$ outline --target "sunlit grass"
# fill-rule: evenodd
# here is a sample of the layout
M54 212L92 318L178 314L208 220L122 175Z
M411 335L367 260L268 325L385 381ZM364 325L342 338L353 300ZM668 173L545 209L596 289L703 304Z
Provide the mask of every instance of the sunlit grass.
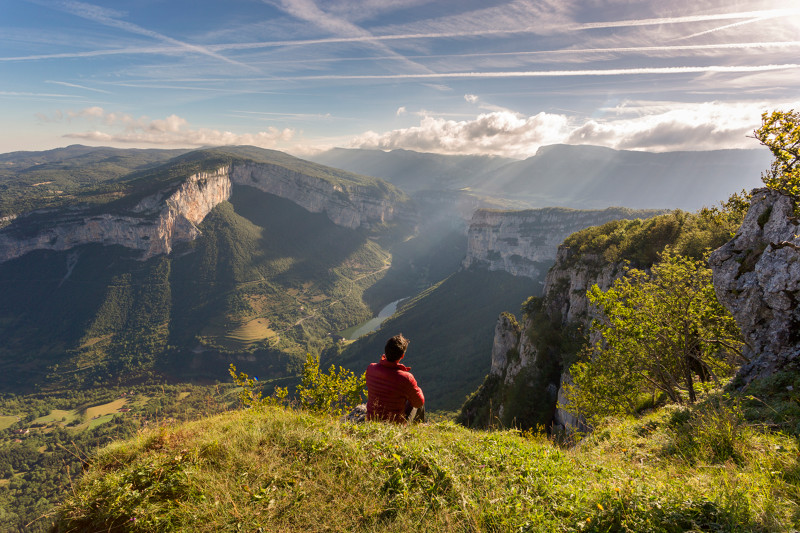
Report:
M132 441L116 443L98 454L92 468L62 509L61 531L107 530L117 527L131 531L470 531L787 531L799 523L800 477L796 441L778 434L753 433L746 435L746 452L739 461L714 462L676 446L676 435L686 430L684 415L669 409L640 419L620 420L599 429L579 445L563 449L541 435L513 431L481 432L442 422L408 428L378 423L352 425L327 417L275 407L234 412L188 424L145 432Z
M125 398L121 398L101 405L90 407L86 409L86 415L88 418L92 418L115 413L121 408L125 406L128 400Z
M31 423L35 425L53 424L64 426L77 421L80 422L73 426L73 430L81 430L94 427L110 420L122 408L128 403L128 398L120 398L110 402L82 409L65 410L61 409L52 409L49 414L34 419ZM13 417L13 423L17 421L16 417Z

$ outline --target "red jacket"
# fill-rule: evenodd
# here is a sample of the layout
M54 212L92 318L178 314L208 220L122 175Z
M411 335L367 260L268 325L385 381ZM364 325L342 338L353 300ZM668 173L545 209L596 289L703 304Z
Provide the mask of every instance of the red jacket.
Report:
M410 402L412 407L421 408L424 404L424 396L409 368L397 362L389 362L383 354L380 362L370 364L366 371L366 382L368 391L367 420L386 420L399 422L404 420L406 401Z

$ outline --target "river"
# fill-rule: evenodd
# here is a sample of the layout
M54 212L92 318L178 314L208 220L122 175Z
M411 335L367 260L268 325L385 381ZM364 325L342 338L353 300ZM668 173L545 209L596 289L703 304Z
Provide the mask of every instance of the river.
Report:
M407 298L403 298L390 303L381 310L377 316L367 321L342 331L340 335L348 340L354 340L379 328L382 322L394 314L399 303Z

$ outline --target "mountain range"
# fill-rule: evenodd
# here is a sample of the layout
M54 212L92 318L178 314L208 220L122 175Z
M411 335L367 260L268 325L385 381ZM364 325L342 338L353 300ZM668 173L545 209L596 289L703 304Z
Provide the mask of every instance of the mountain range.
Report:
M215 148L191 151L127 150L73 146L58 150L0 155L0 215L0 337L0 383L6 391L89 386L166 377L178 381L224 379L229 362L266 381L296 375L308 351L358 370L380 355L382 339L401 330L415 340L416 366L434 404L452 411L480 384L488 369L494 321L502 310L516 310L527 297L538 293L561 238L586 226L620 218L653 216L656 211L538 209L509 213L497 208L519 207L557 197L590 204L583 191L593 190L595 204L608 198L644 198L644 188L630 188L635 173L639 182L658 178L650 203L668 203L667 191L690 186L699 191L696 175L715 157L727 156L726 165L749 168L759 159L750 152L643 154L586 147L551 146L525 162L476 156L453 157L406 152L333 151L341 167L350 159L379 178L327 166L278 152L250 147ZM340 341L340 331L367 320L388 303L404 298L398 313L377 332L352 343ZM703 187L722 186L716 177Z
M355 172L380 177L411 193L427 190L448 189L467 189L475 193L524 203L528 207L556 206L583 209L600 209L611 206L636 208L671 209L678 208L690 211L711 205L742 189L749 190L760 185L759 174L769 166L771 155L767 150L725 150L657 153L615 150L598 146L552 145L540 148L535 155L524 160L485 156L454 156L397 150L388 151L337 148L312 157L314 161Z

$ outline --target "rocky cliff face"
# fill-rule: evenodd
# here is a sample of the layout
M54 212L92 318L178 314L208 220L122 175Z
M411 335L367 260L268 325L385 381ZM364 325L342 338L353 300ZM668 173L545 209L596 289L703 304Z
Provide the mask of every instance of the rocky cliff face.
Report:
M564 324L580 324L588 327L594 317L586 294L587 290L595 284L605 291L624 273L622 264L609 264L599 257L592 254L578 255L567 247L560 247L557 252L556 263L546 276L543 303L544 310L550 318Z
M745 354L751 361L740 369L740 376L747 382L783 369L793 362L800 362L800 236L800 221L795 217L792 199L775 191L760 189L753 192L751 206L743 223L733 239L712 253L709 260L713 273L713 282L718 299L729 309L741 329L747 343Z
M396 205L391 201L378 195L376 191L363 186L336 184L297 172L278 165L260 164L238 164L233 167L231 175L232 180L235 184L248 185L268 193L290 200L307 210L316 213L324 212L335 224L353 229L391 220L395 217Z
M590 324L595 315L586 294L588 289L596 284L602 291L610 288L614 281L624 274L623 264L605 262L599 257L589 254L577 258L569 248L562 247L558 251L556 266L548 273L545 283L545 294L543 306L546 315L563 329L571 327L576 328L585 333L589 331ZM582 427L582 422L571 413L556 406L554 417L554 424L565 429ZM558 384L557 405L564 405L566 401L563 385L571 382L568 366L563 359L564 353L559 354L561 372ZM594 343L597 339L589 335L588 341Z
M484 425L480 404L491 405L491 411L485 418L495 418L504 424L557 426L568 429L581 427L581 421L566 411L557 408L557 403L565 401L561 383L569 382L570 376L566 370L576 352L583 344L593 315L586 292L594 283L606 290L623 272L623 265L604 263L602 259L589 254L578 256L570 248L558 247L556 261L546 278L543 298L527 302L525 320L520 326L506 314L501 315L496 325L490 374L482 387L465 405L461 417L469 425Z
M278 165L239 163L212 171L194 174L179 184L144 198L133 208L126 211L88 214L85 210L66 210L48 213L39 212L21 216L0 231L0 262L16 258L34 250L65 250L84 244L118 245L141 251L141 260L170 252L177 243L194 240L201 233L197 227L214 207L229 198L233 184L250 186L293 201L310 212L324 212L337 225L353 228L391 220L395 215L395 203L367 187L353 185L349 188L287 169ZM27 224L35 219L37 224Z
M544 208L520 211L503 211L480 209L474 213L468 232L468 252L463 264L465 268L475 265L485 266L490 270L503 270L514 275L540 279L553 264L559 246L567 236L579 230L613 220L654 216L660 211L635 211L627 209L613 208L602 210L578 210L559 208Z
M14 226L25 226L27 216L19 217L12 226L0 232L0 262L16 258L34 250L45 249L59 251L90 243L97 243L105 245L118 245L141 251L143 259L171 251L175 244L196 238L200 233L196 227L214 207L230 196L231 185L226 167L215 172L194 174L187 179L171 192L161 192L143 199L127 213L104 213L87 215L81 210L54 213L40 229L30 234L16 232Z

